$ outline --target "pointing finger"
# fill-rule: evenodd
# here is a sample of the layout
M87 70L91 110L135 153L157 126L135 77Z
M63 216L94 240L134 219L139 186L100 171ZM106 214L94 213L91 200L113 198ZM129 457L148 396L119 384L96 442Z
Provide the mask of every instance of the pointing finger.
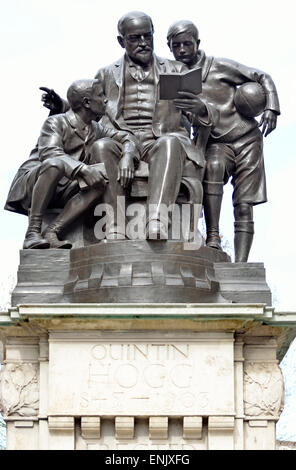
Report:
M39 87L39 89L46 92L46 93L50 93L52 90L46 87Z

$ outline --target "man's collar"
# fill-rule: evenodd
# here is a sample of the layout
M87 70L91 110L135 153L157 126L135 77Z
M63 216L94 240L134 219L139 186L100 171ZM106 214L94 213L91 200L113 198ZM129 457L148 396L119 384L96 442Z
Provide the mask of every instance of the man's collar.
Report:
M65 113L66 117L66 118L71 126L73 128L75 132L83 141L88 142L93 136L96 131L96 127L97 125L98 124L93 121L88 125L81 119L79 115L75 113L71 108L70 110L69 110Z
M71 108L70 110L68 110L66 114L68 119L70 123L73 128L77 128L83 130L89 127L80 117L79 115L75 113Z

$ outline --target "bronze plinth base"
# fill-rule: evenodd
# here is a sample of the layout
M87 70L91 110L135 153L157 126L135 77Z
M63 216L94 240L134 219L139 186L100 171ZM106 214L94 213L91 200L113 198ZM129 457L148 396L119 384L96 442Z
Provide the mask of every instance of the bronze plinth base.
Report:
M70 250L21 250L17 284L12 294L12 306L27 303L139 303L172 303L216 303L233 302L264 303L271 306L271 294L265 279L265 270L262 263L231 263L230 257L224 252L203 246L198 249L193 245L173 241L119 240L109 241L105 240L97 244Z
M64 294L69 302L114 302L118 303L129 302L227 302L220 294L219 283L215 280L214 261L229 262L229 258L226 253L203 247L197 250L193 245L170 241L139 241L125 240L123 241L106 241L84 248L73 250L71 254L70 275L70 281L65 284Z

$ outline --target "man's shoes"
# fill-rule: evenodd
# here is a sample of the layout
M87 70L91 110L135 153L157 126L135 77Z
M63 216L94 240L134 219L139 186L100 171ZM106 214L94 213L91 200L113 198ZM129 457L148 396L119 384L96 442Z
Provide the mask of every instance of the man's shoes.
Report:
M155 240L159 241L168 239L168 230L164 223L158 220L153 219L148 222L146 229L146 238L150 240Z
M52 231L46 231L44 235L45 239L49 242L50 246L50 248L55 249L53 248L60 249L70 249L72 248L72 244L70 241L66 240L59 240L57 236L56 232Z
M36 232L28 232L26 235L23 245L23 249L45 249L49 248L50 245L48 241L42 237L40 233Z
M206 246L212 248L219 250L222 250L221 244L221 240L219 235L217 234L211 234L207 237L206 242Z

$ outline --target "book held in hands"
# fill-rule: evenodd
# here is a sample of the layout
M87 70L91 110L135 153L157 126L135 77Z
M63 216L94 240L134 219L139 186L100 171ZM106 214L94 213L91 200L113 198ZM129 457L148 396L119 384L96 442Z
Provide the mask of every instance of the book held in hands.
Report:
M159 79L159 100L171 100L175 99L179 97L178 92L181 91L197 94L201 93L202 89L202 75L201 77L202 70L201 68L197 68L192 70L186 71L182 73L174 73L160 74Z

